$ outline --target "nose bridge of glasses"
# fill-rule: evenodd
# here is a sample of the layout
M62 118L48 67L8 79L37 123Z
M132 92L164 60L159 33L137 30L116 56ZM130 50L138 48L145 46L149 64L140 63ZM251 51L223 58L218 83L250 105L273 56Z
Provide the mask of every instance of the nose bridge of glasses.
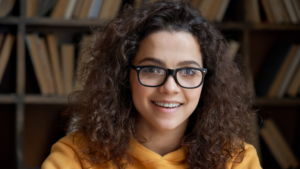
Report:
M177 85L178 85L178 82L176 78L176 69L167 69L167 74L165 78L166 78L165 83L167 81L170 75L172 75L174 80Z
M167 69L167 76L174 75L173 76L175 80L176 73L176 69ZM169 77L167 77L167 78L168 78Z

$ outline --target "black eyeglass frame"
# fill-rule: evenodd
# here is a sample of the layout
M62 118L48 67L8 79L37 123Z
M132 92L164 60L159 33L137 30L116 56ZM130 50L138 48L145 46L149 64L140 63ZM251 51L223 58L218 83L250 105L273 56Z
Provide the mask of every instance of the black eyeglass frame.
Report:
M170 75L174 75L173 76L175 80L175 81L180 87L188 89L192 89L197 88L202 85L206 74L207 74L207 69L205 68L201 68L187 67L175 69L169 69L161 67L155 66L135 66L131 64L130 63L130 67L136 71L137 73L138 79L140 84L147 87L158 87L163 85L167 80ZM166 74L164 81L159 85L153 86L146 85L141 82L140 79L139 74L141 69L146 68L144 67L153 68L157 68L165 70ZM203 76L202 77L201 83L197 86L193 87L185 87L180 84L177 79L177 72L185 69L195 69L201 71Z

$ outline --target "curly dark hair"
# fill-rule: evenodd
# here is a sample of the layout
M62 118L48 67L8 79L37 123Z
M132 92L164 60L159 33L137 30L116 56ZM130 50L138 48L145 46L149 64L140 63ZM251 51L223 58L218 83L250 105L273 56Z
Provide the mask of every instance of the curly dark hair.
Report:
M226 40L220 32L203 18L198 10L189 3L160 1L155 3L147 3L137 8L126 6L119 17L111 21L98 32L96 39L91 47L87 49L90 60L81 65L78 78L85 82L82 89L71 94L69 98L70 104L65 113L71 117L76 117L75 130L81 133L86 142L85 148L80 151L87 157L91 164L105 164L109 161L119 168L124 168L131 163L131 157L125 153L129 148L129 141L131 137L137 138L139 134L135 128L138 116L133 104L129 78L130 67L128 65L133 59L139 48L139 44L147 35L159 31L177 32L182 31L192 34L197 40L200 46L204 64L208 71L204 81L201 97L195 110L190 117L188 126L181 145L189 147L185 163L191 168L225 168L228 161L237 155L242 155L245 151L245 142L250 131L250 124L253 111L251 110L252 100L252 95L243 76L236 63L226 56L226 51L228 47Z

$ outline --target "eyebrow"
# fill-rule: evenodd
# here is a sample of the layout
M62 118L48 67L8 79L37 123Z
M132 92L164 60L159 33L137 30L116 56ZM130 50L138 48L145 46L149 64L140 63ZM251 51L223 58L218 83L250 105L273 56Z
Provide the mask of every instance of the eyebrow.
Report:
M165 63L159 59L151 58L148 57L143 59L139 62L140 65L140 63L148 61L156 63L160 65L165 66Z
M181 61L183 62L179 62L178 66L192 65L194 65L200 67L202 67L195 61Z
M162 60L148 57L143 59L137 64L141 64L140 63L148 61L156 63L163 66L167 65L165 64L166 63L162 61ZM189 61L185 61L179 62L177 66L181 66L194 65L200 67L201 67L196 61L188 60Z

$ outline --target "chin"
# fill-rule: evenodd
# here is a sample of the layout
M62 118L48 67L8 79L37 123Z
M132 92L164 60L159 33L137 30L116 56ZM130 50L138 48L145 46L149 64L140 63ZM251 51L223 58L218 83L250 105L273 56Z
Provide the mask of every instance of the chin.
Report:
M181 125L179 124L175 124L171 122L160 122L160 123L155 125L156 128L162 131L171 131L176 129Z

